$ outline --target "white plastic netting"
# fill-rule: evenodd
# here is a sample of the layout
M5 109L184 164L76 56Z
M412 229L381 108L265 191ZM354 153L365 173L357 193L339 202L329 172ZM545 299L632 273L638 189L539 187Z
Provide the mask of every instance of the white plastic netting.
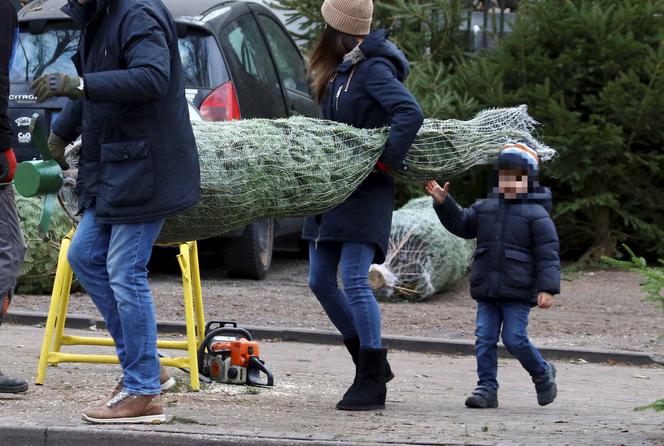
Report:
M370 173L381 154L389 129L360 129L335 122L303 117L293 117L288 119L260 119L225 122L192 122L200 159L202 199L196 207L167 220L158 242L168 244L214 237L257 220L319 214L343 202ZM527 106L486 110L470 120L426 120L406 159L409 171L396 173L401 181L423 181L433 178L451 178L475 165L492 162L506 142L522 139L528 140L544 162L556 155L554 150L537 141L532 132L536 123L527 113ZM75 196L71 193L62 193L66 209L73 209Z
M431 197L423 197L412 200L400 209L394 212L390 237L389 247L385 263L371 266L369 274L370 283L377 297L395 300L421 301L451 288L461 280L470 264L476 241L459 238L447 231L440 222L433 208Z

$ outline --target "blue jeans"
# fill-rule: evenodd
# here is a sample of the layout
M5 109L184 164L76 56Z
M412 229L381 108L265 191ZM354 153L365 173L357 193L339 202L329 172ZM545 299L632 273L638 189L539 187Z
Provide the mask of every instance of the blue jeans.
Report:
M160 394L159 365L156 343L157 339L156 320L153 301L149 287L147 265L151 255L153 245L162 227L164 219L135 224L101 224L95 221L95 207L85 210L68 252L68 260L77 278L89 294L105 320L106 326L116 344L116 350L124 375L123 391L138 395Z
M497 380L497 344L502 326L502 337L503 343L508 351L517 358L526 371L533 377L546 374L549 366L535 347L528 339L527 329L530 305L526 303L514 302L498 302L478 301L476 324L476 342L475 347L477 363L477 370L479 379L478 386L488 387L497 390L499 386Z
M381 320L380 309L368 281L368 273L375 254L376 247L371 244L363 243L319 242L317 248L312 241L309 246L310 263L309 282L310 287L330 319L345 340L359 336L361 348L381 349ZM340 264L344 289L338 288L337 273Z

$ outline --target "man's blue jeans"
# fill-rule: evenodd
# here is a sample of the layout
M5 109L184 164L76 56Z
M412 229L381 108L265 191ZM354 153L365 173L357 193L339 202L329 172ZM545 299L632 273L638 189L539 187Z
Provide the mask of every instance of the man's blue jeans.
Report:
M368 281L368 273L375 254L376 247L372 244L364 243L319 242L317 247L311 241L309 251L310 261L309 284L311 289L334 325L341 333L344 340L359 337L361 348L381 349L381 320L380 309ZM339 264L341 268L343 289L338 288L337 275Z
M135 224L101 224L95 221L95 208L85 210L68 252L68 260L76 276L90 296L104 318L107 327L116 344L116 350L124 375L123 390L131 394L142 395L160 394L159 365L156 343L157 339L154 305L149 287L147 264L150 258L153 245L160 232L164 219Z
M476 324L476 342L475 346L479 381L478 386L488 387L497 390L499 386L497 380L497 343L502 330L502 337L503 343L509 352L519 360L521 364L532 377L547 374L549 366L535 347L528 339L527 331L528 319L531 307L528 303L478 301Z

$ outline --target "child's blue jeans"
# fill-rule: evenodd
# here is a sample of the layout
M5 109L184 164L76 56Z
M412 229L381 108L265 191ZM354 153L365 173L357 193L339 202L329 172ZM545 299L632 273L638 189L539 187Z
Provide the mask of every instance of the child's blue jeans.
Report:
M153 244L159 234L164 221L160 219L138 224L101 224L95 221L95 208L88 208L84 212L68 252L68 259L73 271L99 310L116 345L116 351L123 369L123 390L131 394L151 395L160 393L159 366L156 343L157 337L154 304L149 287L147 264L151 255Z
M535 347L528 338L527 331L528 319L531 307L528 303L510 302L478 301L476 324L476 342L475 347L477 363L477 370L479 379L478 386L486 387L497 390L499 386L497 379L497 343L502 330L502 337L503 343L509 352L517 358L526 371L533 377L546 374L549 366Z
M311 241L309 251L310 261L309 284L311 289L334 325L341 333L344 340L359 337L361 348L381 348L381 320L380 309L368 281L368 273L375 254L376 247L372 244L364 243L319 242L317 247ZM341 268L343 289L338 288L337 275L339 264Z

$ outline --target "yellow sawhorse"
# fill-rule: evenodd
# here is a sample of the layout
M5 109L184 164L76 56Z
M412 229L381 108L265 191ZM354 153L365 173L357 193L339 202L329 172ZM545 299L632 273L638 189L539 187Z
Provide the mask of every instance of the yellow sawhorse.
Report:
M65 334L64 330L69 302L73 273L67 259L67 254L74 232L73 228L62 240L51 299L39 361L36 384L41 386L44 382L47 366L65 362L108 364L119 364L118 355L77 354L60 352L62 345L114 346L114 340L107 338L74 336ZM159 358L162 365L189 369L191 389L196 391L200 389L197 353L198 345L203 341L205 325L197 245L195 241L180 244L180 252L177 257L182 274L187 341L157 340L157 348L167 349L186 350L188 355L180 357Z

